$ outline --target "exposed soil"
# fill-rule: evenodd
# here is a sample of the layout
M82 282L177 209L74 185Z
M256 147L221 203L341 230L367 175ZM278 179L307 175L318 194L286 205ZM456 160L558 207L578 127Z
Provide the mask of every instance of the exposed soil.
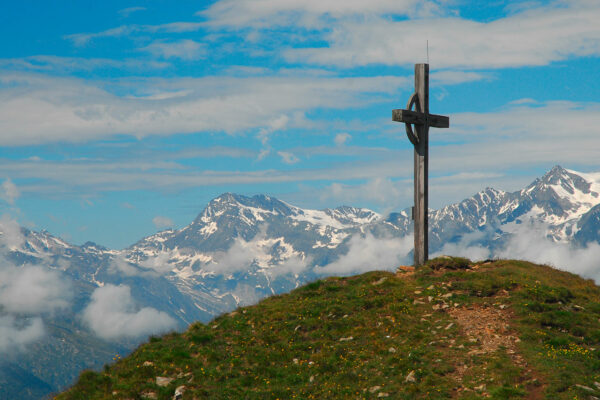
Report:
M510 321L514 318L509 306L502 304L502 298L509 294L504 293L499 296L495 297L496 304L473 305L447 309L448 314L453 317L461 328L465 337L470 341L476 343L473 349L468 352L469 355L479 355L493 353L503 348L516 366L523 370L523 381L534 381L541 382L540 377L528 364L519 352L517 344L520 340L510 326ZM531 384L526 387L529 392L527 399L543 399L544 386L540 384L536 385ZM453 378L460 382L470 366L466 364L458 366L453 374Z

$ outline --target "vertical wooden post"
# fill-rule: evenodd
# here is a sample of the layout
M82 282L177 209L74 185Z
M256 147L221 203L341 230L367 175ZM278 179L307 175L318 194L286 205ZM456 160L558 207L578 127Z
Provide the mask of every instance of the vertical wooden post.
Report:
M429 129L429 125L426 121L424 125L415 125L416 132L419 140L418 144L414 146L414 223L415 227L414 240L414 265L417 266L423 265L428 259L428 150L429 140L428 135ZM415 91L418 97L420 111L426 115L429 114L429 64L415 64Z
M392 110L392 121L404 122L408 138L414 147L414 206L413 210L414 232L414 266L421 266L428 260L428 163L429 127L444 128L449 128L449 117L441 115L429 114L429 64L415 64L415 92L410 98L406 109L398 109ZM412 110L412 106L416 106L416 110ZM414 125L415 131L410 127Z

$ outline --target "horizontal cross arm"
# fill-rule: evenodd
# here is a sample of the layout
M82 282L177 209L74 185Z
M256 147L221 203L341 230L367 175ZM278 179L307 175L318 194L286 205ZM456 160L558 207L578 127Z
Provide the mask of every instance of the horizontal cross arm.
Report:
M433 114L429 114L421 113L416 111L401 109L394 109L392 115L392 121L400 122L417 125L425 125L427 121L430 127L443 128L449 128L449 117L440 115Z

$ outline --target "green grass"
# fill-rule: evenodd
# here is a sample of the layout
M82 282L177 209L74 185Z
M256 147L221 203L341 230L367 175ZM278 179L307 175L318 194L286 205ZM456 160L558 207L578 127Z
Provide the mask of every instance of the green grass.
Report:
M267 299L254 306L239 309L208 324L195 323L184 333L171 333L161 338L153 337L129 356L98 372L85 371L75 386L59 395L57 399L138 399L151 392L161 399L172 399L176 386L185 385L184 399L337 399L341 398L368 399L387 394L389 399L479 399L485 395L495 399L587 399L591 395L600 396L593 383L600 381L600 289L590 281L547 267L519 261L495 261L471 270L468 259L434 259L412 275L373 272L349 278L332 278L311 283L288 294ZM508 306L511 330L519 337L518 351L528 366L517 366L503 347L487 354L472 354L478 345L464 338L462 330L448 312L433 310L431 306L447 302L460 308L479 306L497 307L501 303ZM159 387L154 383L157 376L174 378L167 387ZM595 389L593 393L575 385L582 385ZM416 380L407 382L406 378L411 372Z

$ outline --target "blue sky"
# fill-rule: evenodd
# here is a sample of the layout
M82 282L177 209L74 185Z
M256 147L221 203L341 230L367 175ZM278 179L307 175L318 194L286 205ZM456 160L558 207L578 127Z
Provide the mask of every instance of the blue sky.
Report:
M436 208L463 199L488 186L506 190L517 190L556 164L580 171L600 171L600 3L596 0L471 2L458 0L304 0L223 0L212 2L194 1L4 2L0 9L0 191L2 211L31 229L45 229L78 245L89 240L114 248L124 247L167 226L181 227L191 222L209 200L226 191L250 195L264 192L302 207L321 208L345 204L370 208L384 213L412 206L412 148L401 125L391 121L391 109L404 107L413 89L413 64L427 61L426 44L429 40L431 112L450 116L451 129L431 130L430 205Z

